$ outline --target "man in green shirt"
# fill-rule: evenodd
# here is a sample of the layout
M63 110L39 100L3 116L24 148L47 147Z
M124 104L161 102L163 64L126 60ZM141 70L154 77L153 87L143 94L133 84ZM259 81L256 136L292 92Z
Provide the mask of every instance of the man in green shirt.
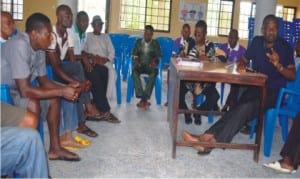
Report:
M145 27L144 34L144 38L142 39L138 39L135 44L134 48L132 52L133 57L134 61L134 65L132 73L135 88L136 96L137 98L141 98L140 102L137 105L137 107L142 108L146 108L150 106L150 104L148 101L151 95L154 86L155 80L155 78L158 73L158 61L161 56L161 52L159 42L154 39L152 39L154 30L152 26L150 25L146 25ZM142 74L148 74L148 80L145 89L142 88L142 86L140 76Z

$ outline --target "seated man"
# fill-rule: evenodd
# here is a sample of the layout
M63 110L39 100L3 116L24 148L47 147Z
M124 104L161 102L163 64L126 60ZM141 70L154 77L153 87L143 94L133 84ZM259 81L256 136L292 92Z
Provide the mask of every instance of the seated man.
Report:
M14 21L11 14L9 12L1 11L1 27L0 42L1 44L7 41L9 37L13 34L14 26Z
M228 63L229 62L233 63L240 59L244 54L246 50L243 46L238 43L239 38L238 33L239 32L235 29L231 29L229 33L228 39L228 43L225 43L220 46L220 49L224 51L226 55L226 59ZM230 91L227 98L226 102L223 108L222 109L223 113L227 111L235 105L238 99L239 90L239 86L241 85L231 84L230 87Z
M47 51L46 51L49 62L53 68L55 75L55 80L62 83L67 84L76 82L80 84L80 93L79 100L76 102L79 121L77 132L82 133L90 137L95 137L99 134L89 128L85 124L85 118L101 118L100 112L96 108L91 102L89 93L90 83L89 81L85 79L84 71L82 65L80 61L76 61L74 54L73 47L74 47L72 38L67 31L67 28L70 28L72 25L72 18L73 16L70 7L64 5L60 5L56 10L57 20L57 24L53 26L53 40ZM70 62L64 63L63 61L68 55ZM85 105L85 110L83 109Z
M85 55L90 59L92 66L89 71L86 71L87 78L91 81L92 85L91 89L93 96L93 101L99 110L104 113L105 117L102 119L96 120L98 121L102 120L113 123L120 123L120 120L110 112L110 105L107 96L112 96L111 91L115 95L114 91L116 78L115 69L113 68L115 52L111 41L108 35L101 33L103 25L103 22L100 16L96 15L93 18L92 25L94 31L87 34L87 38L85 46L83 50ZM85 64L86 69L88 69L88 65Z
M300 113L298 113L298 114L295 119L294 118L293 124L290 130L286 141L284 145L281 150L280 154L282 158L281 160L275 161L271 163L265 164L264 165L264 166L275 170L284 173L295 173L298 168L300 164L300 137L299 133L300 129Z
M40 13L30 15L26 22L26 33L23 33L11 39L1 46L1 83L8 84L11 90L11 94L15 105L22 107L35 114L35 116L40 116L40 100L44 99L48 99L49 106L47 115L47 119L50 136L50 146L48 156L50 160L66 160L79 161L80 159L76 154L63 149L60 145L58 131L59 128L60 102L59 98L62 97L68 100L76 100L78 96L77 89L80 85L75 83L65 86L61 86L49 80L46 76L46 63L44 50L50 45L52 39L51 32L52 34L51 23L48 17ZM31 86L31 82L36 79L40 82L38 87ZM38 122L34 125L37 126Z
M238 71L242 73L246 71L246 67L247 60L253 59L253 67L255 71L262 73L268 76L266 83L267 91L265 103L265 110L274 107L280 88L285 86L287 81L295 79L295 69L293 55L293 50L289 44L282 38L278 36L279 25L277 18L273 15L267 15L263 21L262 30L263 36L257 36L254 38L250 47L246 50L245 57L238 61ZM242 95L237 105L224 114L221 119L220 119L203 134L199 136L194 136L185 131L182 132L184 140L189 141L218 142L229 143L247 121L251 121L255 117L257 117L261 91L258 87L249 87ZM211 148L204 147L200 145L193 145L194 148L199 151L199 154L206 154L210 152Z
M18 175L18 178L49 178L48 171L48 162L45 153L44 147L40 137L36 130L28 128L12 127L1 127L1 176L7 176L12 177L14 172Z
M154 38L152 40L154 28L150 25L146 25L144 31L144 39L138 39L135 44L132 54L134 61L134 65L132 71L133 80L135 89L136 97L141 99L137 106L137 107L142 108L148 108L150 105L149 99L150 99L155 82L155 79L158 73L157 67L159 58L161 58L161 52L159 43ZM145 89L143 89L140 77L141 74L147 74L149 75Z

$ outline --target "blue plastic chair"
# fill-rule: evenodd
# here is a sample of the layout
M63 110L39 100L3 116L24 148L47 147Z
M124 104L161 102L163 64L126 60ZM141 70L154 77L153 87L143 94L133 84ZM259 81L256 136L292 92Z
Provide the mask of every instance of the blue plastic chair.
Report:
M162 60L161 58L163 65L165 64L169 65L172 54L173 43L174 43L173 39L169 37L158 37L156 40L159 42L162 54Z
M202 94L201 94L197 96L196 99L196 103L197 105L201 105L204 101L205 96ZM212 114L209 114L208 117L208 123L211 124L213 123L214 119Z
M132 56L131 54L134 47L135 43L137 39L143 38L143 36L139 35L132 35L128 37L124 43L124 54L125 58L122 65L122 73L123 81L126 81L128 76L129 76L129 73L131 73L130 65L132 61Z
M281 88L277 100L275 108L272 108L266 111L265 115L264 134L264 155L268 157L270 156L272 145L274 132L276 124L277 118L278 116L279 118L279 122L281 126L282 138L284 142L287 138L288 132L288 119L290 118L294 119L299 111L300 113L300 70L298 65L296 76L296 79L292 82L288 82L286 86L286 88ZM254 136L253 135L257 120L255 119L254 119L251 126L250 138Z
M154 89L155 87L155 96L157 105L161 105L162 83L162 60L160 60L158 66L158 73L156 77L155 84ZM132 98L134 94L134 82L132 76L132 72L133 62L131 59L131 62L129 66L129 74L128 78L127 93L126 99L127 103L130 103ZM147 82L147 79L144 80Z

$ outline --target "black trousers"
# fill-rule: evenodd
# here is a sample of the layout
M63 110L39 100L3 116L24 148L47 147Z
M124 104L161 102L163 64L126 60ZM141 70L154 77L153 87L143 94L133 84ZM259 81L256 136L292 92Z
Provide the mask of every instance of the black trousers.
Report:
M288 156L293 162L294 164L294 168L297 168L300 164L300 132L299 134L300 128L300 113L298 113L297 117L294 119L293 124L291 128L286 141L280 153L281 156L284 157Z
M110 107L106 94L107 90L108 78L108 68L105 66L96 64L91 72L86 72L86 76L88 80L90 80L92 84L91 89L93 97L93 101L96 106L99 110L103 112L107 112L110 111Z
M227 142L227 143L231 142L233 138L245 124L247 122L253 120L253 118L258 116L259 108L259 103L261 94L261 90L256 87L249 87L242 95L237 105L235 106L226 113L212 126L204 133L213 134L217 142ZM275 106L278 93L278 90L267 89L267 93L265 106L265 110L266 110Z

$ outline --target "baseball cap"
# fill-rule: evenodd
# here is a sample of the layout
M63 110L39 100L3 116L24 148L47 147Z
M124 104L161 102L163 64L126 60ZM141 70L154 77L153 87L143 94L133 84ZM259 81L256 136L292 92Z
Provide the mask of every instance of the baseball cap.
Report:
M104 23L99 15L95 15L92 20L92 24L93 23L97 21L101 21L100 22L102 25Z

